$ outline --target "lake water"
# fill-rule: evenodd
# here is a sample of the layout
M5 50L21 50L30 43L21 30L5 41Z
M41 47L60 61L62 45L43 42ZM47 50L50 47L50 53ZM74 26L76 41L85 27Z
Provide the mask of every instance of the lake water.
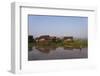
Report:
M58 59L68 59L81 58L87 58L88 56L88 49L86 48L78 49L64 48L60 47L56 48L49 49L51 48L36 48L34 47L28 51L28 58L29 62L31 60L45 60Z

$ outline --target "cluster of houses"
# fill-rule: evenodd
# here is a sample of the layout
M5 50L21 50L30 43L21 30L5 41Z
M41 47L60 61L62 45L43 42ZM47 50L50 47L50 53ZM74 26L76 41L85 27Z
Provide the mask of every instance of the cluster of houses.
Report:
M37 43L45 43L45 44L51 41L56 42L60 40L63 40L65 42L73 42L73 37L71 36L65 36L62 38L57 37L55 36L43 35L39 37L35 38L34 39L32 35L29 35L28 38L29 42L33 42L33 41Z

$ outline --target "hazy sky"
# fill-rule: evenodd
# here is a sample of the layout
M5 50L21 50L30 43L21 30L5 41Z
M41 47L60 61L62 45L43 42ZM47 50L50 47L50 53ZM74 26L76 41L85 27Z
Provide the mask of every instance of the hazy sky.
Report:
M29 33L29 35L33 35L33 37L37 37L41 35L48 35L61 37L64 36L72 36L76 38L87 38L88 30L88 17L71 16L45 16L39 15L41 16L37 15L29 15L28 18L29 31L28 29Z

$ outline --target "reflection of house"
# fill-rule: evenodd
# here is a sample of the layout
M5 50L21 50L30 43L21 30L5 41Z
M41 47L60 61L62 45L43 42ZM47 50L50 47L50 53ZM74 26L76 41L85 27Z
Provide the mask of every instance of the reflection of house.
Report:
M45 53L49 53L50 51L50 49L48 48L42 48L38 47L35 49L37 49L41 52Z
M46 53L50 53L48 52L56 50L57 47L52 45L53 46L41 46L37 45L35 48L41 52Z

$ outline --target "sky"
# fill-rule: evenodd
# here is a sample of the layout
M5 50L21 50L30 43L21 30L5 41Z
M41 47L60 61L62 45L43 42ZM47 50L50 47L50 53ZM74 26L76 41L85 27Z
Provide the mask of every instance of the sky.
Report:
M50 16L43 15L45 16L41 15L28 15L28 31L29 35L33 35L34 39L36 37L38 37L42 35L47 35L60 37L67 36L73 36L75 38L87 38L88 36L88 17L71 16L52 16L48 15Z

